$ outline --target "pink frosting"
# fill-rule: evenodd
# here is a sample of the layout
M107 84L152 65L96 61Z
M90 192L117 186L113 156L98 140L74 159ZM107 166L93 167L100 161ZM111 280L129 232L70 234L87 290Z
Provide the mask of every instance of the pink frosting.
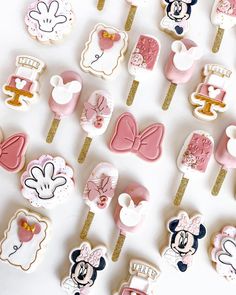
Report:
M217 6L217 13L221 13L231 16L235 17L236 15L236 0L220 0Z
M77 92L79 93L74 93L71 100L68 103L64 104L60 104L55 101L51 94L49 101L49 105L51 109L55 115L55 117L59 119L65 116L67 116L73 113L77 105L80 95L81 91ZM81 83L82 86L82 80L79 74L73 71L65 71L60 75L63 80L63 83L66 84L72 81L77 81Z
M179 84L183 84L188 82L191 78L194 72L195 68L195 62L191 68L185 71L181 71L176 68L174 64L173 59L176 53L172 51L171 52L164 70L166 78L172 83ZM191 40L189 39L182 39L181 42L185 45L187 49L189 49L193 47L197 47L197 44Z
M215 154L215 158L218 163L223 166L224 169L236 168L236 157L234 157L231 155L229 153L227 149L227 144L230 139L227 135L225 131L227 130L225 130L222 135L218 144ZM236 122L229 125L236 126Z
M226 95L226 91L224 89L220 89L217 85L214 85L202 83L199 85L198 92L198 93L204 95L204 96L209 97L209 87L213 87L215 89L219 89L220 91L220 92L214 99L214 100L222 102L224 101Z
M133 201L136 206L141 202L144 201L149 201L150 197L149 196L149 191L143 186L139 184L134 182L134 183L129 184L123 192L129 194ZM127 232L131 232L131 233L135 232L139 229L142 224L143 220L137 225L132 227L127 226L122 223L120 219L120 213L122 209L122 208L118 202L115 210L114 217L116 224L120 231L123 235L126 235Z

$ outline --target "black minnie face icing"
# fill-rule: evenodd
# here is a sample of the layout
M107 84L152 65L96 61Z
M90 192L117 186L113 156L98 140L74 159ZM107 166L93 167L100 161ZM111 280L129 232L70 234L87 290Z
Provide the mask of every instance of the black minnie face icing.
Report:
M94 268L88 263L84 261L81 261L75 266L72 273L71 272L71 277L76 284L84 286L92 286L94 282L93 281Z
M181 22L183 20L188 20L191 15L191 6L197 3L197 0L193 0L189 3L186 3L186 1L178 0L165 0L168 4L166 9L168 17L173 20L177 22Z
M190 233L186 231L183 230L176 233L175 234L172 238L171 247L174 251L182 256L183 255L190 254L194 254L196 251L195 239L193 235Z

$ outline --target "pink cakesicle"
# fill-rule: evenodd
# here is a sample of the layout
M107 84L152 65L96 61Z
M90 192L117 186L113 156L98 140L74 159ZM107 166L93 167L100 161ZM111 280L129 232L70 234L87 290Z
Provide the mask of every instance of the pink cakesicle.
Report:
M160 43L155 37L147 35L140 35L140 36L132 52L129 60L128 67L129 72L134 78L126 103L128 106L132 105L140 82L142 80L149 77L150 74L153 73L156 68L158 59L160 52Z
M195 174L200 173L205 173L210 159L213 153L214 146L214 142L212 137L206 132L201 130L198 130L193 132L188 136L180 153L178 158L177 163L179 169L183 174L183 176L177 192L174 201L174 205L179 206L181 203L183 197L190 178L194 176Z
M171 48L171 52L165 67L164 72L167 79L171 83L164 101L162 108L164 110L168 110L175 92L177 85L187 83L191 78L193 74L195 69L196 61L200 59L201 55L201 51L196 43L189 39L178 40L173 42Z
M88 101L84 103L84 108L82 112L80 123L83 130L87 133L87 137L86 137L78 159L78 161L81 165L85 161L88 151L92 141L92 139L105 133L108 127L113 111L114 104L112 96L107 91L101 90L97 90L92 93L88 99Z
M83 195L83 198L86 204L90 209L86 220L80 235L81 239L84 240L86 239L92 222L94 218L95 213L103 211L109 207L111 201L114 196L118 180L118 171L112 164L103 162L97 165L93 170L86 184Z
M148 190L143 186L137 183L132 183L127 186L123 193L118 197L118 202L115 211L114 215L114 219L118 228L120 232L119 238L112 256L112 259L115 263L119 258L120 254L126 238L127 233L135 233L139 229L143 222L147 213L149 199L150 199Z
M215 158L217 162L221 165L221 168L216 180L214 186L212 190L212 195L217 196L219 193L223 183L228 171L228 169L235 169L236 167L236 123L233 123L230 125L225 129L219 142L217 148L215 152Z
M23 167L25 162L25 154L27 149L28 141L28 136L24 133L18 133L11 136L5 140L3 140L3 134L1 128L0 130L0 166L6 170L13 173L19 172Z
M48 143L52 143L53 140L60 122L62 118L70 115L74 112L78 102L80 95L82 87L82 80L79 74L75 72L71 71L66 71L59 75L55 75L51 77L50 84L54 87L51 94L49 101L49 105L51 109L54 114L54 118L46 140Z

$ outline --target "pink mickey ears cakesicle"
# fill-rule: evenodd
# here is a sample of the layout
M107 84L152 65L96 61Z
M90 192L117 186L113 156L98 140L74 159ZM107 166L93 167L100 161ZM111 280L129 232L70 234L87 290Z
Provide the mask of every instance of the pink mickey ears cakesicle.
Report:
M116 124L114 133L110 142L110 149L115 152L119 153L123 153L130 152L134 153L144 160L152 162L158 160L161 155L162 149L161 147L164 135L165 128L163 124L157 123L151 125L139 133L136 121L134 117L131 113L126 112L121 115L118 119Z

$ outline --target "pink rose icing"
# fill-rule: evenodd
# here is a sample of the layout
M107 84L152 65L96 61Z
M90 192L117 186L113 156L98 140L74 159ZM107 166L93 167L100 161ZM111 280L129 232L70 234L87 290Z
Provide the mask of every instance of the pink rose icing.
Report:
M236 15L236 1L234 0L222 0L218 2L217 10L215 10L219 13L223 13L227 15L235 17Z

